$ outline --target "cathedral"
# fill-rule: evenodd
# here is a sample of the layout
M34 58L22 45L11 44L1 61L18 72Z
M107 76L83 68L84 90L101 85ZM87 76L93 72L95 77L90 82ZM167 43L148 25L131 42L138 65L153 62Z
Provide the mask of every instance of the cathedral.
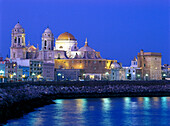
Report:
M23 27L18 22L12 30L12 35L10 51L10 59L17 61L18 59L25 60L29 59L32 60L38 60L42 61L46 63L53 63L55 67L55 69L81 69L84 71L84 75L87 74L91 75L92 74L102 75L106 73L110 73L111 65L113 63L118 62L115 60L111 60L103 59L100 54L101 53L94 50L94 49L90 47L88 43L87 38L86 39L84 46L80 48L78 48L78 44L77 40L71 33L65 32L59 35L56 40L54 40L54 36L52 32L49 28L46 28L41 38L41 48L40 50L37 43L37 47L34 46L29 43L26 45L25 38L25 31Z

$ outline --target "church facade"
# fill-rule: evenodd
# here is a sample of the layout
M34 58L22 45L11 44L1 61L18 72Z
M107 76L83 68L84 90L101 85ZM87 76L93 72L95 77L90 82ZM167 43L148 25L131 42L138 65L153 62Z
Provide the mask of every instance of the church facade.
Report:
M22 60L28 61L29 60L37 60L42 61L45 63L53 63L55 69L80 69L84 72L82 74L86 76L89 75L97 75L101 76L105 76L106 73L110 73L111 68L111 64L117 62L117 60L111 60L103 59L100 54L101 53L94 50L94 49L89 46L87 39L86 39L84 47L78 48L78 44L77 40L71 33L65 32L59 35L56 40L54 40L54 36L52 32L49 28L45 29L44 33L42 35L41 48L39 49L38 43L36 48L35 46L29 44L28 42L28 45L26 45L25 38L25 31L21 25L18 22L12 30L12 35L10 53L10 59L11 59L17 62L17 61ZM90 76L92 80L94 76Z

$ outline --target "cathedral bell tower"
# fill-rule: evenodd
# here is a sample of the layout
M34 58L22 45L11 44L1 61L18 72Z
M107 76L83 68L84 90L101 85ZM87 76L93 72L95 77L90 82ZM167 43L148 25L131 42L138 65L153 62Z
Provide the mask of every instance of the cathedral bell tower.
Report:
M10 58L13 59L19 58L24 59L26 58L26 53L25 38L25 31L19 23L19 21L12 30L12 37L11 42L12 40L10 50Z
M53 34L49 28L47 28L42 35L42 49L40 50L47 51L55 49L54 48L54 38Z

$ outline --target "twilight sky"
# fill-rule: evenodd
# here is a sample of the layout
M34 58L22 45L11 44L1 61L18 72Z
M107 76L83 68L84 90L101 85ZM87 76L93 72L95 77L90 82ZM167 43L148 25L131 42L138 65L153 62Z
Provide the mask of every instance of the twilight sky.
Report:
M62 32L69 32L74 35L78 42L78 48L84 46L84 42L86 37L88 38L88 42L90 47L94 48L96 51L100 51L103 58L113 59L117 60L123 64L123 66L130 65L130 60L142 49L148 52L162 52L162 64L169 63L170 65L170 39L169 35L170 29L170 22L169 18L170 14L170 10L167 10L170 6L169 0L0 0L0 54L5 57L10 52L9 48L11 44L11 31L17 22L19 21L25 30L26 34L26 43L27 45L29 40L35 47L38 43L41 48L41 36L47 26L51 29L56 39Z

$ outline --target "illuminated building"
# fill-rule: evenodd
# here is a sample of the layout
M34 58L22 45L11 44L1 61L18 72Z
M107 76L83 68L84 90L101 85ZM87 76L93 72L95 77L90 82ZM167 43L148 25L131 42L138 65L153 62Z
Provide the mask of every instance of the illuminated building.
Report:
M11 78L9 79L15 81L17 80L17 63L16 62L12 62L10 59L10 61L6 61L5 66L5 75L7 78Z
M166 64L165 64L163 65L162 66L162 77L163 79L170 80L170 65Z
M100 52L95 51L95 50L88 45L87 38L83 47L79 48L77 47L78 43L77 40L71 33L65 32L59 35L57 39L54 41L54 36L52 32L49 28L45 29L44 33L42 35L42 45L40 51L38 46L37 44L37 48L29 43L26 47L25 38L25 31L19 23L17 23L13 29L12 32L12 38L11 42L12 42L10 50L11 55L10 55L12 60L16 62L17 62L18 65L22 66L23 62L27 62L26 63L28 67L29 61L30 60L38 60L43 62L44 63L53 63L56 70L57 69L79 69L84 72L81 72L81 78L87 78L85 77L92 79L107 79L107 75L106 72L110 74L111 66L112 63L117 62L116 60L110 60L104 59L100 56ZM32 71L30 66L30 73L30 74L35 73L31 71ZM54 47L54 42L55 42L55 46Z
M138 61L135 56L134 58L131 62L131 66L129 67L124 67L125 71L125 75L127 80L136 80L136 69L138 69L137 65L138 63Z
M161 75L162 77L161 72L161 53L146 52L145 53L142 49L139 54L138 52L137 58L138 56L138 68L139 68L141 69L137 69L137 76L140 75L140 78L143 80L160 80L162 79Z
M0 57L0 83L3 82L4 82L5 74L5 60L4 62L2 57Z
M126 79L125 76L125 70L127 69L122 68L121 64L119 63L112 63L111 66L111 72L110 76L111 76L110 80L125 80Z

